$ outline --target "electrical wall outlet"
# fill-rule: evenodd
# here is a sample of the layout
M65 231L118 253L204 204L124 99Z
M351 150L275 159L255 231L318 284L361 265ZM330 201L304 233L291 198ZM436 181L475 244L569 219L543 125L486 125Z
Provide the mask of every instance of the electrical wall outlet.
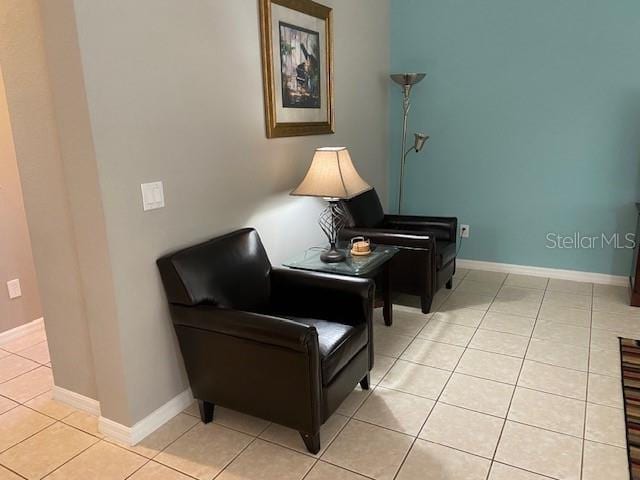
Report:
M7 282L7 286L9 297L10 299L14 299L22 296L21 288L19 279L14 279Z
M460 237L465 238L469 238L470 228L470 226L465 224L461 224L460 227Z

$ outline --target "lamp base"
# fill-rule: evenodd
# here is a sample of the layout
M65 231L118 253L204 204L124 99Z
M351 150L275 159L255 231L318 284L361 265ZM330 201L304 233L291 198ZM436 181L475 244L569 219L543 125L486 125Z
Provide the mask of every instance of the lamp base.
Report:
M344 261L346 258L345 254L339 251L336 247L338 240L338 233L344 224L345 220L345 215L339 205L339 201L333 198L328 200L328 205L321 213L319 219L319 224L321 229L327 237L329 244L329 249L323 252L320 256L321 261L327 263L336 263Z
M321 261L327 263L336 263L344 261L347 257L343 253L336 249L335 245L332 245L329 250L323 252L320 256Z

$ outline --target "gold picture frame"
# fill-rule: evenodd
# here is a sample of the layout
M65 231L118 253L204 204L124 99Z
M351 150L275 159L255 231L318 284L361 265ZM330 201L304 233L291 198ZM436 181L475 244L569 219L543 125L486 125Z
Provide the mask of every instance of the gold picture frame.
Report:
M334 134L333 50L332 27L332 9L311 0L259 0L260 12L261 49L266 130L267 138L328 134Z

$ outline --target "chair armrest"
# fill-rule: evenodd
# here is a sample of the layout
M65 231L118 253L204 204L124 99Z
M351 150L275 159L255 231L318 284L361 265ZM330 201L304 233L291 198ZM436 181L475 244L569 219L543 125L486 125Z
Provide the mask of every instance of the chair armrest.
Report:
M320 319L355 325L370 322L373 310L375 295L375 283L371 279L292 269L274 268L271 273L272 299L272 306L275 311L287 315Z
M363 236L371 240L372 243L377 244L391 245L400 247L428 249L435 251L435 235L427 232L412 230L401 230L389 228L362 228L355 227L351 228L343 228L340 233L340 238L345 240L358 236Z
M393 229L414 230L425 231L429 232L437 238L451 241L455 241L457 237L457 217L437 217L406 215L385 215L384 222L384 226Z
M243 311L226 309L208 305L193 307L189 307L174 304L170 306L173 322L176 327L187 327L267 344L283 347L302 352L307 351L309 342L317 341L317 330L313 327L283 318Z

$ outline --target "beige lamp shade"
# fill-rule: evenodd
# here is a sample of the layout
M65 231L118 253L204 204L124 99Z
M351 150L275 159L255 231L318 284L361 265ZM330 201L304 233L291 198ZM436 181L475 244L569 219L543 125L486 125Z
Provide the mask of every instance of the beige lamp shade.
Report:
M298 187L292 191L291 195L322 197L340 199L349 199L373 188L359 176L356 170L346 147L323 147L316 150L310 167L305 177Z

